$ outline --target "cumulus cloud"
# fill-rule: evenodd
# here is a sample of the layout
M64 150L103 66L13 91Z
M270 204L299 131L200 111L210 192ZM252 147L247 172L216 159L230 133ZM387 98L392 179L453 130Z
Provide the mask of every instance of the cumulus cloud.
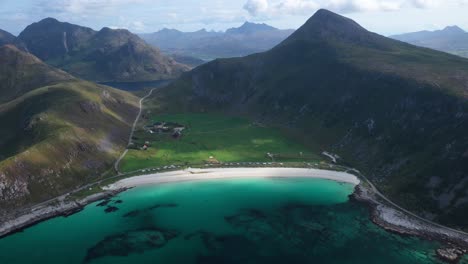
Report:
M45 12L63 13L79 15L85 13L93 13L106 12L117 9L125 5L146 3L151 2L148 0L43 0L39 2L38 6Z
M393 1L387 0L389 1L375 0L330 0L324 7L338 12L347 13L355 12L372 11L392 11L399 10L402 6L401 1Z
M269 8L269 4L267 0L248 0L243 7L247 12L253 16L255 16L259 14L268 10Z
M337 12L344 13L379 11L395 11L400 10L403 8L418 8L423 9L436 7L446 2L443 0L248 0L244 7L244 8L251 16L266 15L279 15L277 14L300 15L312 12L320 8L326 8ZM457 4L462 5L467 4L468 0L454 0Z
M313 1L295 0L285 0L276 5L277 10L280 11L287 13L294 14L301 14L308 13L312 10L316 10L320 7L317 3Z

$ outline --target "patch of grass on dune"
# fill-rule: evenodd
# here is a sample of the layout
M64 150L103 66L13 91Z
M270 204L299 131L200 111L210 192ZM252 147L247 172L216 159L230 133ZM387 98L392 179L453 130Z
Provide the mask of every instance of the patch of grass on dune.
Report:
M127 172L150 167L156 167L174 164L183 165L201 165L212 156L220 162L261 162L272 161L266 154L270 153L283 155L275 161L316 161L321 159L304 146L295 141L288 138L280 131L274 128L258 126L246 119L238 117L230 117L219 114L172 114L170 115L156 115L146 122L150 124L157 122L174 122L186 126L181 138L175 139L169 134L151 134L142 130L136 131L134 143L140 148L146 140L151 142L151 147L146 151L134 149L130 150L122 163L122 171ZM303 156L299 156L301 151Z

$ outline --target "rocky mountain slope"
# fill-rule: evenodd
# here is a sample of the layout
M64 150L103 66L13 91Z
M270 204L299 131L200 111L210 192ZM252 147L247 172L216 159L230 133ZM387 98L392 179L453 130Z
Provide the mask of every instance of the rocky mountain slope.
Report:
M464 30L457 26L449 26L442 30L430 31L423 31L398 35L390 36L392 38L409 43L416 45L450 53L464 57L468 57L468 33L464 31Z
M112 167L113 163L127 144L130 126L138 111L137 98L125 92L77 79L61 71L46 65L37 58L8 45L1 48L0 75L2 79L0 89L0 98L13 100L0 103L0 183L0 215L29 204L34 204L62 194L86 183L95 180Z
M246 22L241 27L228 29L226 32L210 32L203 29L195 32L183 32L172 29L164 29L155 33L141 34L141 37L154 46L160 47L162 51L168 54L175 54L181 56L190 56L206 60L211 60L217 58L238 57L260 52L270 49L288 37L295 30L280 30L265 24L258 24Z
M96 81L145 81L175 78L190 68L177 62L172 59L161 54L158 49L147 44L141 39L127 30L104 28L97 32L92 29L58 21L52 18L48 18L28 26L18 37L18 42L27 50L41 59L54 66L62 69L75 76L86 79Z
M153 111L166 112L199 112L222 111L233 114L247 115L259 122L281 127L313 149L324 150L338 154L341 161L362 171L371 178L382 191L403 206L427 217L448 225L467 229L468 205L468 74L468 60L459 57L393 40L368 31L349 19L321 9L290 37L270 51L242 58L219 59L201 66L186 74L177 82L154 95L152 99Z

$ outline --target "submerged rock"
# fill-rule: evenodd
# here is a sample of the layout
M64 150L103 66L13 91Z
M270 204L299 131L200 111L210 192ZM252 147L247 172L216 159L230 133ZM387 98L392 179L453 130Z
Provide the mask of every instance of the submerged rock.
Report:
M107 237L88 250L86 257L84 261L87 263L99 258L114 256L127 256L131 254L140 254L148 250L157 249L163 247L171 240L179 235L178 231L159 229L141 229L112 235Z
M111 213L119 210L119 208L112 206L110 206L106 208L105 211L107 213Z

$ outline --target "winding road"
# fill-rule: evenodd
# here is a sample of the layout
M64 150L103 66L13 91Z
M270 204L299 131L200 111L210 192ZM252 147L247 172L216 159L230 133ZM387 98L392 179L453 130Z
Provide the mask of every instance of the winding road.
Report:
M114 168L118 175L122 175L122 174L119 169L120 162L121 162L128 152L128 146L130 146L131 145L135 130L142 113L143 109L143 104L144 100L151 96L153 92L153 91L158 88L152 88L147 95L146 95L140 99L139 104L139 112L135 119L134 123L133 123L131 131L129 136L127 148L125 150L117 160L114 165Z

